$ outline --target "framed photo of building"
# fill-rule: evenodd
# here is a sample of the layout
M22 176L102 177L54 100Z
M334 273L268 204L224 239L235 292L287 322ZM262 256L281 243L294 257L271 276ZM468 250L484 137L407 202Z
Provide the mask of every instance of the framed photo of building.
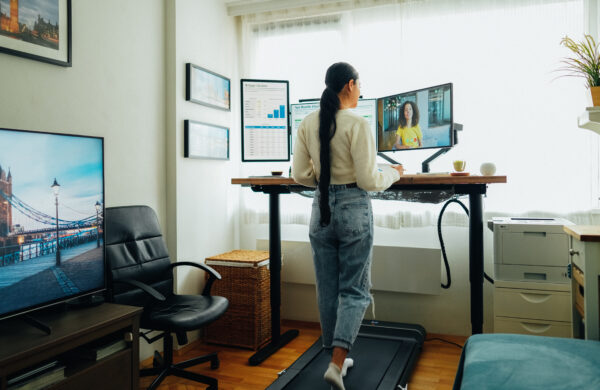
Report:
M229 129L225 127L189 120L185 120L184 125L184 157L191 158L208 159L229 160Z
M207 106L224 110L230 111L230 79L190 63L186 63L186 100Z
M0 52L67 67L71 66L72 27L71 20L71 0L0 0Z

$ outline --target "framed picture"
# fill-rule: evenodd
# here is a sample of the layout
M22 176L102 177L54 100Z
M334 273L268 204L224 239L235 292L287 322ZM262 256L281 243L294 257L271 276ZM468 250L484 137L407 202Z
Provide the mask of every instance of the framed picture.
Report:
M71 20L71 0L0 0L0 52L67 67L71 66L72 27Z
M230 111L230 79L190 63L186 63L186 100L207 106Z
M185 120L184 151L184 157L191 158L212 159L229 160L229 129L225 127L189 120Z

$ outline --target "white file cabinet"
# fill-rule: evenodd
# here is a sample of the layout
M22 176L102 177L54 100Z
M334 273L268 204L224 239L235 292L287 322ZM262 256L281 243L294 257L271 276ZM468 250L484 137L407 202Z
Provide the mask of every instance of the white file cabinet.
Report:
M571 337L572 331L571 285L563 283L529 282L496 280L494 287L494 333L512 333L561 337Z
M572 312L573 320L575 325L574 336L594 340L600 340L600 287L600 226L574 225L563 228L571 237L571 246L569 251L574 272L579 273L578 278L572 277L573 298L574 303ZM579 325L583 322L583 329Z

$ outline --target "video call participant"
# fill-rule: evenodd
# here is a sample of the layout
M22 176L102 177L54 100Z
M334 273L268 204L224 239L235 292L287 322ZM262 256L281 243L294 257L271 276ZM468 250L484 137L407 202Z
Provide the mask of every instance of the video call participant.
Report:
M326 87L321 96L320 109L308 115L299 125L292 167L294 180L300 184L311 187L317 187L313 201L309 232L314 262L323 347L331 352L332 358L323 378L336 390L344 390L343 377L347 368L353 365L352 359L345 359L355 340L366 310L371 302L370 287L371 258L373 243L373 217L370 198L367 191L383 191L399 180L404 171L401 165L379 170L376 161L376 148L368 121L348 110L356 107L360 94L360 84L357 71L347 63L339 62L330 66L326 72L325 81Z
M396 134L396 141L394 145L394 149L404 149L420 147L422 146L422 140L423 136L419 124L419 111L416 103L407 100L402 106L400 110L400 124L398 127Z

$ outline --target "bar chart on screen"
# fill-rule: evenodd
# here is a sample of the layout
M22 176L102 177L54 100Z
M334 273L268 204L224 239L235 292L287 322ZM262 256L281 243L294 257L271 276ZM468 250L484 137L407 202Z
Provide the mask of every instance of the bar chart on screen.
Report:
M241 80L242 92L242 161L289 161L290 155L289 140L288 117L287 111L289 96L288 81L260 80Z

